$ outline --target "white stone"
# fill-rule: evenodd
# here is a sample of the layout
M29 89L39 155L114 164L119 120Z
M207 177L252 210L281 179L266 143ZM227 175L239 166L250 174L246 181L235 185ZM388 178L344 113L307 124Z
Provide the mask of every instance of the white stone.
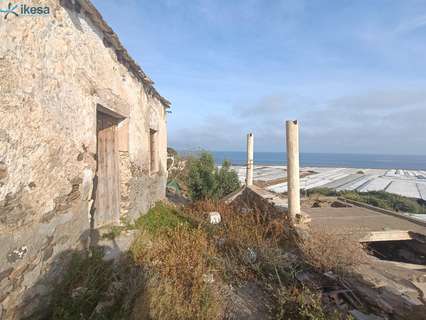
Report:
M210 212L209 215L209 220L211 224L217 224L221 222L221 216L219 212Z
M203 274L203 281L204 283L208 283L209 284L214 283L214 278L213 274L209 273L207 274Z
M243 258L245 263L247 264L251 264L255 263L257 259L257 255L256 251L251 248L247 248L247 250Z

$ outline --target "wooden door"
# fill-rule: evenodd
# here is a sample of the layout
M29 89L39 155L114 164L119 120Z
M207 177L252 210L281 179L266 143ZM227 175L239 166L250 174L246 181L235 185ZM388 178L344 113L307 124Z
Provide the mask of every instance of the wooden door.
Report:
M94 227L117 223L119 222L119 171L117 137L117 119L98 111L97 116L97 184L95 204Z

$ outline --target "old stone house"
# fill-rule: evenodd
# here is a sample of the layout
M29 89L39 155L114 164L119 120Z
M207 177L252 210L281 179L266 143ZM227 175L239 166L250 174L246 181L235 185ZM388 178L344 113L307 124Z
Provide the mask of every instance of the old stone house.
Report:
M32 14L12 14L0 16L0 210L0 319L32 318L37 309L48 297L54 281L59 278L68 253L87 242L90 231L125 220L130 221L147 211L152 204L165 196L167 148L166 116L170 103L157 92L152 82L129 55L115 34L88 0L35 0L26 4L45 8Z

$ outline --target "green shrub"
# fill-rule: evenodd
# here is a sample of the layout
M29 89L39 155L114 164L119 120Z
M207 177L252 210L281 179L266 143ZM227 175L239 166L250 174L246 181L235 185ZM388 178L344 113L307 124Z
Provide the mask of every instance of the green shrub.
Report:
M316 194L326 196L336 196L336 192L334 189L328 188L322 188L318 187L318 188L309 189L308 192L308 196L314 195Z
M351 200L362 202L378 207L385 209L404 212L422 214L426 214L426 207L417 201L417 200L393 194L383 191L358 192L354 191L344 191L339 193L339 195Z
M203 152L198 159L191 159L189 165L188 183L189 193L192 199L195 200L210 198L216 198L216 194L218 187L217 174L217 170L214 161L213 156L207 152Z
M99 302L104 301L107 297L107 291L113 274L112 263L107 263L102 260L102 253L95 250L91 256L81 253L73 253L70 265L63 279L58 285L56 290L53 295L52 308L49 319L62 319L66 320L83 319L87 319L91 316ZM110 310L108 316L104 316L92 317L95 319L113 319L114 310ZM111 306L112 309L117 308L117 306ZM109 312L104 310L106 314Z
M224 161L222 168L218 171L215 164L213 156L207 152L202 152L199 158L190 159L189 162L188 183L187 183L190 195L193 200L214 199L218 199L234 191L239 188L239 182L237 174L232 170L230 168L230 164L228 161Z
M177 210L166 205L158 201L154 207L149 210L147 214L140 217L136 222L136 226L143 229L148 231L153 234L162 231L175 228L179 225L189 225L189 221L180 215Z
M289 287L282 287L275 292L276 299L275 310L273 310L274 314L274 319L281 320L287 319L308 320L331 320L350 319L352 318L341 315L335 311L326 311L321 301L321 296L318 292L314 292L306 287L291 286Z
M102 238L106 239L113 240L120 235L122 231L126 230L128 228L125 226L112 226L109 232L102 235Z
M239 188L240 184L238 176L235 171L231 170L231 164L229 161L225 160L221 168L218 173L218 195L220 198L229 194L233 192Z
M184 212L162 203L157 203L155 207L150 210L148 214L138 220L137 225L148 232L141 232L131 248L132 256L136 264L142 266L147 275L143 293L136 298L132 319L143 319L180 320L190 319L213 320L219 319L223 305L221 297L211 284L205 281L206 276L217 272L216 250L207 233L201 228L194 227L193 219ZM218 276L215 280L219 280Z
M307 191L309 196L317 195L330 196L341 196L350 200L366 203L373 206L385 209L418 214L426 214L426 206L419 200L413 199L383 191L371 191L367 192L349 191L345 191L337 192L333 189L329 188L314 188Z

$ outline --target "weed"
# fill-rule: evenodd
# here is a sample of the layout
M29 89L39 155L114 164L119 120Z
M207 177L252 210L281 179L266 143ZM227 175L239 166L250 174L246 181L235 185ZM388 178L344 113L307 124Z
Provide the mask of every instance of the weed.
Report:
M186 224L187 226L190 222L184 217L179 213L177 209L169 207L159 201L154 207L149 210L147 214L140 217L135 223L136 227L141 229L146 230L154 234L162 231L169 230L175 228L179 225Z
M302 261L289 265L286 255L298 249L288 236L289 225L287 220L281 217L270 217L267 213L256 210L244 213L233 207L217 201L202 201L183 209L176 209L160 202L134 224L140 231L131 249L130 257L132 269L143 275L143 282L138 275L127 271L123 287L131 298L124 308L122 291L113 295L115 302L110 305L98 316L94 311L101 302L111 300L110 285L117 276L110 264L103 261L101 253L96 252L91 256L75 256L63 282L59 286L53 302L54 308L51 319L146 319L177 320L195 319L210 320L221 319L228 306L220 293L229 283L236 284L252 280L268 293L274 307L271 314L277 319L339 319L324 310L319 294L306 289L295 280L295 275L303 265ZM340 270L342 265L347 265L346 260L330 261L324 259L335 259L337 243L325 237L314 236L313 241L307 240L300 245L311 265L320 270ZM208 224L205 214L211 211L220 211L223 221L217 225ZM120 229L113 229L110 234L115 235ZM132 285L132 279L138 280Z
M341 196L351 200L365 203L385 209L419 214L426 214L426 207L422 201L401 196L382 191L359 192L355 191L346 191L336 192L335 190L327 188L315 188L307 191L310 197L314 197L319 195L330 196Z
M216 254L205 233L200 228L192 228L184 224L176 224L173 228L162 229L153 236L150 248L139 246L134 252L134 258L137 263L145 266L152 274L147 290L149 298L149 314L154 319L217 319L220 311L219 297L215 295L212 287L205 280L205 275L215 272L214 261Z
M378 207L390 210L421 214L426 214L426 207L416 200L398 195L392 194L382 191L374 191L363 193L356 192L352 191L353 192L342 192L341 195L346 198L357 201L362 202Z
M326 272L330 270L339 275L343 275L349 272L349 268L366 262L366 254L359 243L347 235L340 235L322 231L311 230L309 236L305 239L299 241L299 246L306 262L319 272Z
M102 235L102 238L112 240L119 236L122 231L127 230L126 227L122 226L112 226L109 232Z
M198 202L187 208L186 212L195 219L200 216L205 212L216 211L221 213L222 221L220 225L216 226L205 224L203 226L213 240L222 262L222 271L226 280L233 282L237 282L258 277L263 277L265 273L269 273L281 264L284 251L283 249L289 249L288 245L286 229L288 223L283 217L271 218L257 210L249 213L238 212L238 208L216 201L207 200Z
M325 310L321 301L321 294L313 292L309 288L302 286L297 286L293 285L289 287L280 287L274 294L276 302L273 311L273 318L279 320L289 320L287 319L296 320L337 320L342 319L342 316L336 312Z
M114 274L112 264L102 260L103 255L101 251L93 251L92 256L82 253L74 253L71 258L69 268L66 270L64 278L58 285L56 290L53 295L52 308L49 319L61 319L66 320L87 319L119 319L123 315L120 304L111 304L104 310L102 314L97 315L94 311L101 301L111 300L108 290L111 283L117 275ZM119 299L117 292L115 298Z
M309 189L307 192L308 196L312 197L313 196L323 195L324 196L337 196L337 192L333 189L329 188L323 188L319 187L317 188Z
M201 228L197 226L193 219L176 209L159 202L148 214L140 218L136 223L142 232L132 247L133 258L137 264L143 266L150 276L146 288L144 295L147 313L151 319L218 319L221 308L220 298L209 282L205 281L207 275L216 274L218 262L215 248L211 243L207 233Z

